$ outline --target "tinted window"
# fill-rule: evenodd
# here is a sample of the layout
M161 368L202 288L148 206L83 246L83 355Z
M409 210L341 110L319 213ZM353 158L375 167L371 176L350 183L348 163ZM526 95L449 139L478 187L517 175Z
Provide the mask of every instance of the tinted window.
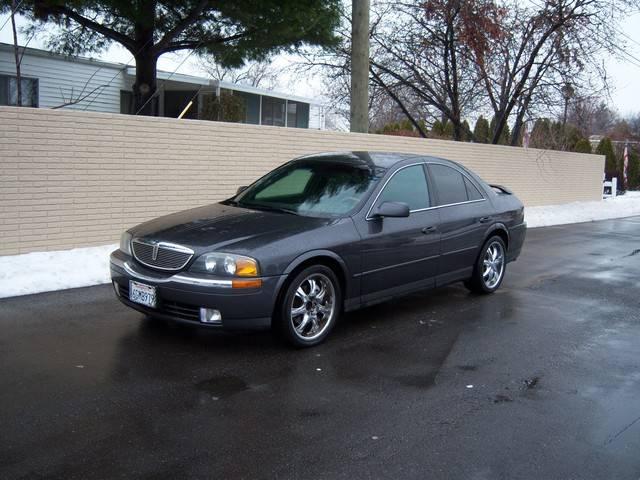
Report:
M415 210L429 207L429 197L426 179L422 165L415 165L398 171L389 181L385 187L377 202L378 206L385 201L400 202L408 203L410 210Z
M368 165L353 163L309 160L292 162L271 172L240 194L232 201L243 207L259 209L278 209L308 216L334 216L348 213L361 203L373 189L383 173Z
M452 168L444 165L434 164L429 166L433 181L437 190L438 196L438 201L439 205L444 205L468 201L467 190L465 184L463 174Z
M483 197L477 188L468 178L464 177L464 180L467 192L468 198L470 200L478 200L483 198Z

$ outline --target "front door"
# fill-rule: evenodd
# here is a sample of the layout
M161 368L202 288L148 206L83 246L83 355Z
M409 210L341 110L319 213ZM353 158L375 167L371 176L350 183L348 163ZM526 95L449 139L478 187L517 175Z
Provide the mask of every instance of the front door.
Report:
M431 202L423 164L400 167L387 182L372 207L370 212L375 212L378 206L387 201L408 203L411 212L409 217L395 218L388 217L384 218L374 217L370 213L367 221L358 222L357 227L362 239L360 243L362 260L361 281L361 299L363 305L374 303L410 291L434 286L439 252L439 213L437 209L430 209Z

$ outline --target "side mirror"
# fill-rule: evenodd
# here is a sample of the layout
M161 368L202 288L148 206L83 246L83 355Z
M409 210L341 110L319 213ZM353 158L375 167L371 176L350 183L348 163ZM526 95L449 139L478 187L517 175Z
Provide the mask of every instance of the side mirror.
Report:
M236 190L236 195L241 193L249 187L247 186L242 186L238 187L237 192Z
M403 202L389 202L387 201L378 206L374 212L376 217L408 217L410 214L410 209L408 204Z

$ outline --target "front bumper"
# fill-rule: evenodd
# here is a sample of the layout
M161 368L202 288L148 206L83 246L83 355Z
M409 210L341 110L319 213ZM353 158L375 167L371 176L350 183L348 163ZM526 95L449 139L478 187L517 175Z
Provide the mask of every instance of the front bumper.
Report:
M262 329L271 327L271 318L279 288L284 280L284 276L261 277L262 287L241 289L231 288L228 280L211 278L203 275L197 276L182 272L175 274L160 273L142 266L120 250L111 253L110 261L111 277L119 300L126 305L151 316L203 326L231 329ZM156 287L157 303L156 308L147 307L130 301L128 296L130 279L135 281ZM222 323L214 325L200 322L200 307L214 308L220 311L222 316Z

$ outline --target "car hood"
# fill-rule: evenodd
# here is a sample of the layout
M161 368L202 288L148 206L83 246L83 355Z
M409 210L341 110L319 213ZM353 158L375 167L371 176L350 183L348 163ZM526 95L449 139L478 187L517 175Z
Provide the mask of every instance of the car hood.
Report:
M170 242L190 247L198 253L215 249L224 251L242 253L294 234L322 227L331 223L333 219L307 217L284 213L255 210L227 205L219 203L179 212L157 218L139 225L129 230L135 238Z

